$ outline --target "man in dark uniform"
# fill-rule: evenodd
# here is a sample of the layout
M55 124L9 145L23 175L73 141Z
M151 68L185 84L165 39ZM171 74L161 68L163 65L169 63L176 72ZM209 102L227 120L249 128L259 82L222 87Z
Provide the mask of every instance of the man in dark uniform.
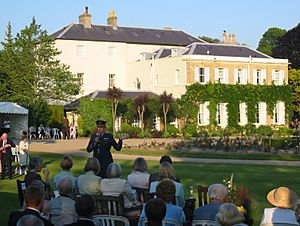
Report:
M89 143L87 147L87 152L92 152L93 150L93 157L97 158L100 164L101 170L99 174L100 177L105 178L107 177L106 174L107 169L109 165L109 164L113 162L113 159L110 150L112 145L115 150L120 151L122 147L122 141L125 137L123 136L120 138L118 144L114 139L112 134L106 132L106 123L108 122L101 120L97 120L96 122L97 126L97 130L96 133L91 136Z

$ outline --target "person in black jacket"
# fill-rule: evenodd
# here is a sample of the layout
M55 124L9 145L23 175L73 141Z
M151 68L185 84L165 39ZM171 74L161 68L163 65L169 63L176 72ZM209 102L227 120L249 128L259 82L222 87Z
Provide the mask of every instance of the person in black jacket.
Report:
M16 226L18 221L24 216L27 215L33 215L37 217L41 220L42 220L45 226L53 226L53 224L42 216L40 211L41 211L43 204L43 193L41 189L35 186L31 186L26 189L25 193L25 197L26 209L24 210L20 210L14 211L10 213L8 222L8 226Z
M6 170L8 173L9 179L13 178L12 177L12 153L11 148L17 147L16 146L13 141L8 138L8 134L7 133L3 133L1 136L0 146L1 158L2 174L1 179L4 179L6 174Z
M102 120L98 120L96 121L97 127L96 133L91 136L89 143L87 147L87 152L92 152L93 150L93 157L97 158L100 164L101 172L97 175L102 178L106 178L107 177L106 172L108 167L113 161L113 159L110 150L112 145L115 150L120 151L122 147L122 140L126 138L122 135L118 143L115 140L112 134L106 132L106 124L107 122Z

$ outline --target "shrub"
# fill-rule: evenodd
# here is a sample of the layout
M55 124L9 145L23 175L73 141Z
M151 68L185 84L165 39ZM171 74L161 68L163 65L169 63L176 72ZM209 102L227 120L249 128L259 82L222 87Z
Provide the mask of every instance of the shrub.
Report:
M179 129L178 129L173 125L168 125L167 130L168 135L174 137L176 137L179 133L180 132Z
M138 137L141 132L141 128L137 127L134 127L126 123L122 123L121 127L121 131L126 134L131 138L133 138Z
M259 137L263 137L267 136L269 137L273 135L273 131L271 127L269 126L261 125L263 126L259 126L257 130L257 134Z
M276 130L273 130L273 134L278 137L286 136L291 135L292 135L292 130L290 128L286 127L281 127Z
M197 129L196 125L192 124L187 124L183 131L184 135L184 136L189 137L196 137L198 136Z

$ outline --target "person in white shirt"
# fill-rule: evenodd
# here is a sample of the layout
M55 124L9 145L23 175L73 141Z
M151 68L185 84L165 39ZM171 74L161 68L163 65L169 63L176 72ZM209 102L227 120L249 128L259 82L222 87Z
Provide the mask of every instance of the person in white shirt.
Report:
M29 160L29 144L27 138L27 136L23 136L22 139L19 144L19 159L20 157L19 164L19 170L20 174L24 174L28 170Z
M299 225L296 218L295 213L295 212L290 209L296 206L298 198L296 193L290 189L286 187L280 187L275 189L274 189L268 193L267 198L268 199L269 203L276 207L272 208L266 208L264 209L264 213L261 221L261 225L278 223L294 225Z
M145 159L141 157L140 157L136 159L135 160L133 164L133 171L129 174L127 178L129 185L133 188L148 188L149 186L149 179L150 175L147 171L147 163Z

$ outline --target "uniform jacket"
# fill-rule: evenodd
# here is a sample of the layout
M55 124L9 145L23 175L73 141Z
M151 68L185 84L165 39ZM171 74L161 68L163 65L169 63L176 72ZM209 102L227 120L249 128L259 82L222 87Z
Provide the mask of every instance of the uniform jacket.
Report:
M92 152L93 150L93 157L96 157L99 161L101 169L106 169L113 160L110 150L112 146L118 151L120 151L122 147L122 140L121 140L117 143L113 137L113 135L105 132L105 133L100 134L100 133L93 134L90 139L89 143L87 147L87 152ZM94 142L97 137L99 138L98 142Z
M10 144L12 146L10 147L5 149L5 151L6 152L2 151L2 154L6 153L7 158L8 157L12 157L11 147L16 147L16 146L12 140L11 139L7 139L6 144ZM0 142L0 147L1 147L5 146L3 145L4 141L2 139Z

